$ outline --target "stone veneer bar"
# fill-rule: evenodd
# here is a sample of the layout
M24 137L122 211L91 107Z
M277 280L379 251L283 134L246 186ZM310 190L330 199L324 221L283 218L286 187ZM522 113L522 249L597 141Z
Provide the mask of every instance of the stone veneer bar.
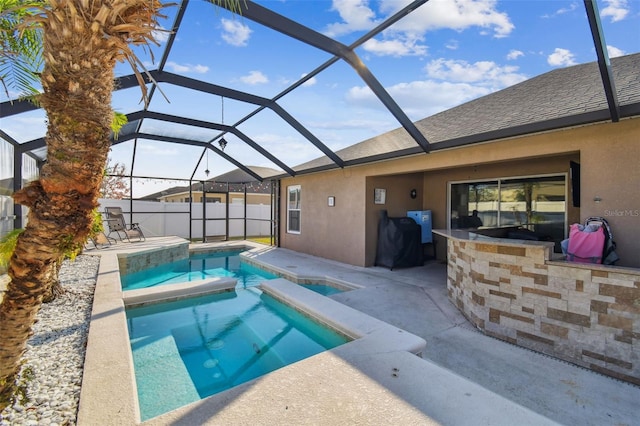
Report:
M465 231L433 230L448 239L448 293L450 299L478 329L491 336L556 357L616 378L640 385L640 270L629 268L551 260L553 243L487 238Z

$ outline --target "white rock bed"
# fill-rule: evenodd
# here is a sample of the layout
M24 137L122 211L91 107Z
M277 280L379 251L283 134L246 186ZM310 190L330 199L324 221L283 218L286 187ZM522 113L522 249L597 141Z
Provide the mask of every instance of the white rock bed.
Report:
M43 305L38 315L38 320L34 327L34 333L28 343L24 357L27 366L31 368L35 376L28 384L27 390L30 401L22 405L17 403L0 413L0 426L19 425L75 425L79 401L90 316L99 262L99 256L80 255L73 261L65 261L58 276L66 293L54 301Z

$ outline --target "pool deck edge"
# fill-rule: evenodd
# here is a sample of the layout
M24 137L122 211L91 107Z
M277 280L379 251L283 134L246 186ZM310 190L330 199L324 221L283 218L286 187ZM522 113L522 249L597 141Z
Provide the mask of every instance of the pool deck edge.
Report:
M77 425L129 425L138 423L140 418L136 395L137 391L133 374L133 362L128 337L128 332L119 274L117 254L102 254L97 279L86 351L81 392L77 420Z
M352 352L359 353L377 351L407 351L421 358L427 344L424 339L379 320L329 298L295 284L285 279L276 279L263 282L260 286L265 292L295 307L316 320L333 328L352 338L353 341L333 349L335 353L345 356Z

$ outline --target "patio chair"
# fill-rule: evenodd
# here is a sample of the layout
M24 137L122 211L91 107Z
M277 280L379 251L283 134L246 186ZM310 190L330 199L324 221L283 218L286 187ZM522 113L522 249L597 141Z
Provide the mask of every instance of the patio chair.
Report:
M94 249L100 249L106 246L112 245L112 239L115 244L116 240L108 236L102 231L93 236L89 236L87 240L84 245L84 249L88 249L92 248L87 246L90 241Z
M116 233L121 242L125 239L129 242L131 242L131 238L138 238L138 241L145 241L146 239L138 223L133 223L129 225L126 224L122 210L120 207L105 207L106 220L108 231L107 237L110 237L112 233Z

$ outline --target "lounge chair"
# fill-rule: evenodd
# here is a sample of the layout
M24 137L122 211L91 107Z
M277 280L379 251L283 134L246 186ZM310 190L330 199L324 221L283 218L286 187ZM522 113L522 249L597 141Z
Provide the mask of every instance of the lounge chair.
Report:
M110 246L113 240L114 243L118 241L108 236L102 231L93 236L89 236L84 246L85 250L91 248L86 246L90 241L95 249L99 249L105 246Z
M138 223L133 223L129 225L126 224L122 210L120 207L105 207L107 227L109 231L106 237L110 237L112 233L116 233L118 237L122 242L125 238L128 242L132 242L130 238L138 238L138 241L145 241L145 237Z

